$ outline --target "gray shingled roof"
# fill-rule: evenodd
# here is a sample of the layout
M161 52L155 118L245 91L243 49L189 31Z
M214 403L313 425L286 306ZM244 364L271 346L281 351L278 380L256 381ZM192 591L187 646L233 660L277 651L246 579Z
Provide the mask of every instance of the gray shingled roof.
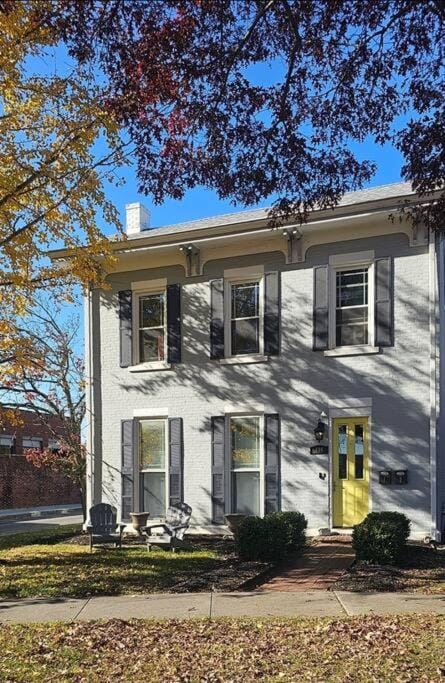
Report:
M185 232L195 230L236 224L266 219L270 208L261 209L249 210L198 219L180 223L151 228L135 235L131 235L130 240L166 234ZM373 201L398 197L413 194L410 183L400 182L398 183L383 185L345 194L339 203L339 206L345 206Z

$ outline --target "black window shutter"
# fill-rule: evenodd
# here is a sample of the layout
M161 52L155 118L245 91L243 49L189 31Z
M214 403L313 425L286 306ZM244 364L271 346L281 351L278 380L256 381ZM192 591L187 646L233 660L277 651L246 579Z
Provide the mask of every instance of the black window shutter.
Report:
M167 354L169 363L177 363L181 362L181 286L178 284L172 284L167 286L167 346L168 350Z
M313 351L328 350L329 336L328 332L329 328L329 317L328 312L329 308L328 301L328 277L329 271L328 266L318 266L314 268L314 288L313 311Z
M171 506L183 502L183 433L182 418L171 418L168 420L169 426L169 505Z
M280 272L270 272L265 274L264 279L264 353L267 355L278 355L280 343Z
M224 346L224 281L223 278L211 281L211 312L210 335L210 357L213 359L223 358L225 353Z
M279 511L280 507L280 419L278 414L266 414L264 417L264 422L265 464L265 514L273 512Z
M124 420L121 424L122 452L121 460L122 492L121 517L124 520L130 520L130 514L133 510L134 502L134 450L133 446L134 442L134 424L133 420Z
M216 524L223 524L225 511L225 487L224 482L225 460L225 416L217 416L211 418L212 446L212 521Z
M392 259L390 257L376 259L374 263L375 277L375 338L374 342L376 346L388 347L393 345L393 276Z
M119 304L120 338L120 367L127 367L132 365L132 290L123 290L118 292Z

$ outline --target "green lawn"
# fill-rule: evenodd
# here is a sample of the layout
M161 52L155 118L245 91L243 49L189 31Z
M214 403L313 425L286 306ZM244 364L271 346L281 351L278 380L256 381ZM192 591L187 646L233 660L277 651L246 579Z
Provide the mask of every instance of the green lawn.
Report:
M90 553L88 546L63 543L21 545L0 550L0 598L48 596L83 597L93 595L111 595L167 591L177 583L197 573L210 570L222 563L214 551L206 550L172 553L161 550L148 552L144 546L133 546L120 549L101 547Z
M166 621L162 622L134 620L127 622L116 620L106 622L17 626L3 625L0 634L0 681L59 683L78 681L105 683L118 681L145 682L174 682L229 681L247 683L251 681L338 681L356 683L379 682L430 682L442 680L445 673L445 616L406 615L386 617L371 616L339 619L262 619Z

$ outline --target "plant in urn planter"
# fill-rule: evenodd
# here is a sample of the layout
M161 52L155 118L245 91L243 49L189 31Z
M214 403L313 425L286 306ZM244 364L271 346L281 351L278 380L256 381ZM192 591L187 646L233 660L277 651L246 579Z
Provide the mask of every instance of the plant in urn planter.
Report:
M141 535L141 529L146 526L149 515L149 512L132 512L130 514L133 528L136 530L139 535Z

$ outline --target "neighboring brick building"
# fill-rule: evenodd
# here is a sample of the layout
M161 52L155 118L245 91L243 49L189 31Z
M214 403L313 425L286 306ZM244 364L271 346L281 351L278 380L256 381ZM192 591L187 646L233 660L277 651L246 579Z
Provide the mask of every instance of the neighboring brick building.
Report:
M0 509L32 507L72 503L80 503L79 491L67 477L46 468L39 469L26 461L25 454L27 448L39 448L44 449L52 446L57 449L57 443L54 439L53 432L58 426L58 418L51 418L51 429L42 424L33 412L21 411L21 424L17 425L5 423L0 426Z

